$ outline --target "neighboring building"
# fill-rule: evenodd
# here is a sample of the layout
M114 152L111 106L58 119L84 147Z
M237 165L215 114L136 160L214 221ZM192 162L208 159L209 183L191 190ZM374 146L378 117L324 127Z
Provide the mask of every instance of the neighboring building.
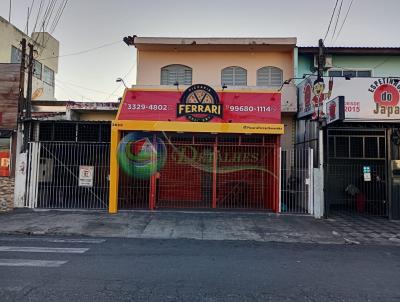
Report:
M9 165L7 169L2 169L1 175L5 174L9 174L6 187L2 186L6 179L5 177L1 179L2 192L3 192L1 203L3 203L5 197L8 202L8 209L12 203L12 194L14 183L14 177L17 184L14 194L20 190L25 190L24 185L24 181L27 169L27 137L29 137L29 119L23 123L20 123L19 118L26 114L24 108L26 105L24 99L27 93L28 83L27 79L28 75L27 68L25 68L25 82L23 95L20 95L20 69L22 49L21 42L24 37L27 43L26 56L26 67L28 67L29 44L34 45L34 60L32 82L32 93L31 97L32 101L43 100L55 100L54 93L54 81L58 68L59 42L48 33L44 32L34 32L29 36L0 16L0 35L1 39L0 48L0 66L1 64L0 77L7 79L1 82L2 89L2 102L0 115L5 117L0 123L0 137L2 149L9 145L8 160ZM1 157L4 164L6 160L2 157L7 154L1 150ZM9 90L3 90L5 88Z
M18 173L18 180L15 191L15 199L14 203L16 207L63 208L105 208L108 196L108 173L109 148L111 132L111 121L115 119L119 103L111 102L38 101L33 102L32 111L31 132L28 152L21 153L19 166L28 167L27 173ZM78 183L81 164L90 164L96 167L96 179L94 186L102 186L94 191L86 187L82 188Z
M400 220L399 162L400 156L400 131L399 127L400 117L399 101L400 93L400 48L336 47L326 47L327 60L324 80L325 88L318 97L315 96L316 64L315 57L318 51L317 47L298 47L298 77L305 75L305 79L299 84L299 107L297 133L297 145L305 147L311 147L317 150L320 142L318 134L318 122L312 120L313 115L324 112L326 119L324 128L324 156L322 160L324 168L325 215L332 215L336 213L360 214L383 216ZM337 117L341 110L345 119L330 123L330 120ZM319 109L312 103L319 98L324 104ZM343 109L337 101L339 96L345 97Z
M0 16L0 35L1 39L0 48L0 63L20 63L21 59L21 42L22 38L26 38L27 42L33 44L36 51L34 57L34 70L32 84L32 100L55 100L55 76L58 70L59 42L47 32L35 32L30 36L23 32ZM25 90L26 92L27 85L25 85ZM27 56L28 54L28 46L27 48Z
M88 102L66 101L35 101L32 106L32 118L37 121L50 120L84 121L108 121L110 122L115 119L118 109L119 103L115 102Z
M14 177L16 168L15 163L17 139L17 125L18 107L20 80L20 69L18 64L0 64L0 147L0 212L12 208L13 204Z

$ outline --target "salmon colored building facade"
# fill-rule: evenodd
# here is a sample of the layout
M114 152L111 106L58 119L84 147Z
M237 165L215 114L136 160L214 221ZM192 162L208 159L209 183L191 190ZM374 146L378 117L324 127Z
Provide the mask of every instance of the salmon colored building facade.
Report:
M119 209L144 208L168 208L253 209L279 211L279 149L282 144L288 147L292 144L294 117L297 106L295 86L290 84L294 71L295 50L296 38L243 39L205 38L192 39L174 38L131 38L127 40L137 48L137 85L125 91L116 119L112 125L110 188L110 199L109 212L114 213Z

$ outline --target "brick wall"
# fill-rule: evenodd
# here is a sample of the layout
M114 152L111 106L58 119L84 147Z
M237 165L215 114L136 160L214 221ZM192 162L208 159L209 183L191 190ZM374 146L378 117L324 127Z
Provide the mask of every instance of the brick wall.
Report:
M0 212L4 212L9 211L13 209L14 189L14 178L6 177L0 177Z

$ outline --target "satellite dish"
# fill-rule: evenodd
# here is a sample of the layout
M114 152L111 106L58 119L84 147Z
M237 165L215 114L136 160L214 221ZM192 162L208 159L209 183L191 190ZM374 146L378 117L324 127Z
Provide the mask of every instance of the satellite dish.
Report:
M43 88L39 88L35 90L32 95L32 100L34 100L42 96L43 94L44 89Z

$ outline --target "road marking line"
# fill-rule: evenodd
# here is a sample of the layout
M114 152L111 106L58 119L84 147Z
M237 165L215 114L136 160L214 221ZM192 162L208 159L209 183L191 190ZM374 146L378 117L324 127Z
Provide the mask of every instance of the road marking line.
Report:
M107 240L103 239L66 239L54 238L40 237L26 238L12 237L6 238L8 237L1 238L0 236L0 241L14 242L15 241L41 241L53 243L77 243L98 244L103 243Z
M27 252L48 253L84 253L90 249L88 248L65 248L45 247L30 247L10 246L0 246L0 252Z
M41 260L21 259L0 259L0 266L5 266L22 267L20 266L29 267L59 267L64 264L68 262L69 261L57 261Z

